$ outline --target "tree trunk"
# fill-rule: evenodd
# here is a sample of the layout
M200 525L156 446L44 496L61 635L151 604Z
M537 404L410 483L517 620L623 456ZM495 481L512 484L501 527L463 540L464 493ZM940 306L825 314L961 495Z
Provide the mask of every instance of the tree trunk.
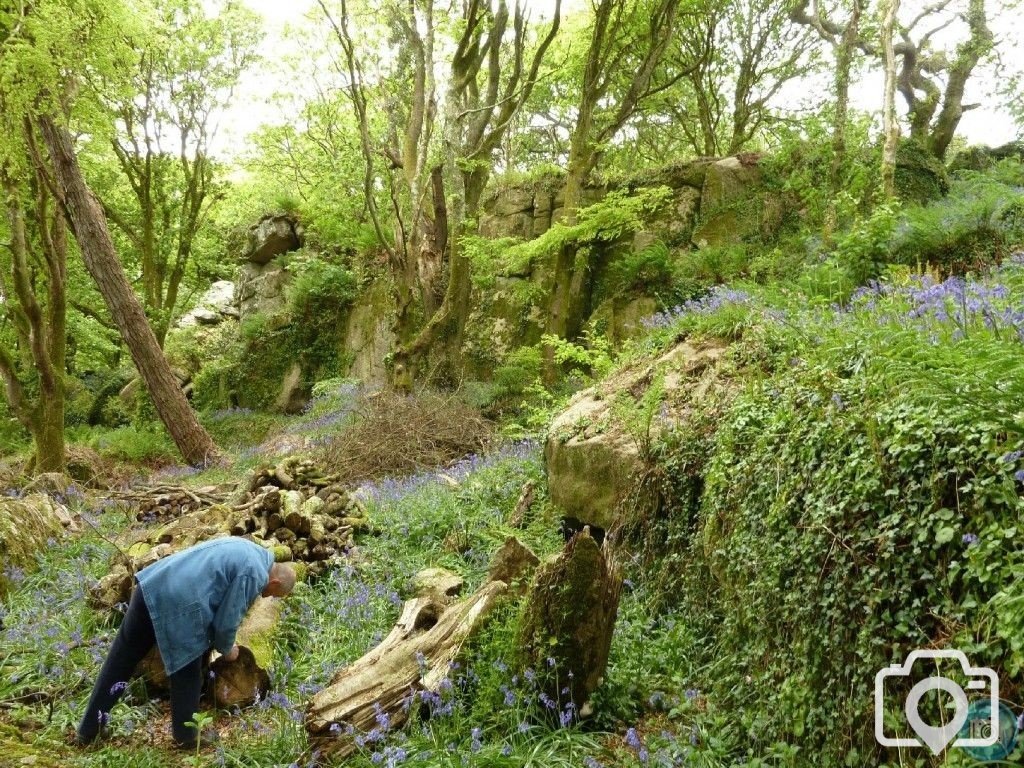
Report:
M569 711L575 715L588 712L590 697L597 687L606 670L622 584L622 575L607 542L601 548L585 529L571 538L557 559L539 567L526 602L527 607L521 627L521 643L524 665L535 670L551 701L557 703L556 713Z
M63 195L63 202L87 269L98 287L144 381L159 415L186 461L193 466L207 463L219 457L217 448L190 408L150 326L140 303L132 291L115 251L101 207L84 180L73 149L71 136L48 117L41 117L39 124L53 163L56 178Z
M837 225L838 211L836 202L841 191L842 181L842 170L846 157L846 138L850 72L858 34L861 9L861 0L853 0L851 15L836 51L836 73L835 77L836 97L832 144L832 158L829 178L830 198L825 215L823 227L823 235L826 245L831 244L833 234Z
M64 426L64 372L66 357L66 237L59 213L50 210L45 178L46 170L37 164L36 169L38 187L34 208L29 213L35 223L37 238L33 247L26 225L26 214L19 199L19 191L11 179L4 179L12 241L10 245L13 291L19 301L15 325L38 376L38 390L32 407L26 402L24 389L18 381L13 361L5 354L0 361L0 373L6 381L11 408L33 436L35 452L31 465L33 473L62 472L65 465ZM30 250L42 254L47 295L45 308L36 297L36 269L30 262Z
M893 35L895 20L899 5L899 0L888 0L881 31L885 66L885 85L883 107L883 125L884 141L881 171L884 197L888 200L895 196L895 177L896 153L899 136L899 127L895 114L896 64L893 46Z
M33 465L34 474L64 471L66 461L64 435L64 407L63 386L51 395L42 391L38 419L35 427L32 431L35 445L35 453Z

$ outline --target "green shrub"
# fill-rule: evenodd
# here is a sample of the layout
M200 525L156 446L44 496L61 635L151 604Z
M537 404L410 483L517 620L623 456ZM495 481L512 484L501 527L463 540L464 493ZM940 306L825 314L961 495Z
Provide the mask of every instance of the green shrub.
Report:
M260 444L273 432L283 425L282 417L273 413L257 412L242 408L228 408L200 414L200 421L218 446L225 448L245 448Z
M751 246L744 244L703 247L683 254L678 260L674 278L686 284L706 287L731 281L743 277L749 265Z
M666 185L651 188L610 192L604 199L579 211L576 224L570 225L556 223L542 235L530 241L508 248L505 255L506 269L517 272L525 271L534 261L570 248L575 252L578 263L587 264L596 248L613 244L646 228L647 224L662 211L672 197L672 192Z
M293 276L288 291L289 306L293 316L306 320L317 320L319 315L347 306L356 296L358 287L354 276L347 266L314 255L300 254L294 257L290 266L290 270Z
M1024 234L1023 221L1019 212L1024 195L1011 187L993 180L986 174L960 172L947 198L931 205L910 207L905 210L892 243L891 261L908 265L929 264L939 267L943 272L964 273L998 261L1010 245Z
M761 161L760 166L764 169L766 185L782 193L787 199L788 215L799 219L796 223L802 228L819 228L830 205L836 205L837 223L843 229L859 218L869 214L879 185L880 146L872 141L872 116L865 114L854 114L849 121L846 139L846 160L840 170L840 186L843 192L837 200L830 190L830 176L833 158L832 123L826 114L817 119L803 120L797 128L780 127L779 146Z
M500 387L504 395L520 395L524 393L534 384L540 380L543 367L543 357L540 347L536 346L522 347L510 353L506 361L495 370L494 383Z
M0 457L13 456L29 447L29 435L19 422L9 413L5 403L0 403Z
M853 228L838 240L835 250L835 255L840 266L847 271L851 278L858 284L878 275L888 260L890 244L898 222L898 207L894 204L888 203L879 206L866 218L857 223Z
M802 292L809 297L825 299L830 303L845 303L853 292L856 286L848 271L844 269L834 260L829 260L821 263L806 266L797 279L797 284Z
M89 445L105 457L128 462L156 467L175 462L179 457L172 441L160 424L149 424L144 426L126 426L111 430L94 430L88 441Z
M950 179L943 163L915 140L908 139L900 142L896 151L895 189L900 200L912 203L922 204L942 198L950 190Z

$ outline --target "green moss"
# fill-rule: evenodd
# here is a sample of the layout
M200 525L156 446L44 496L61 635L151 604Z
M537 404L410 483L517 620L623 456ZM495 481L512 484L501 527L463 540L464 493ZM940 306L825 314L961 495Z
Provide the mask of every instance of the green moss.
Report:
M943 163L917 141L907 140L900 143L896 157L895 182L897 196L902 200L921 204L944 197L948 193L950 186L950 179Z

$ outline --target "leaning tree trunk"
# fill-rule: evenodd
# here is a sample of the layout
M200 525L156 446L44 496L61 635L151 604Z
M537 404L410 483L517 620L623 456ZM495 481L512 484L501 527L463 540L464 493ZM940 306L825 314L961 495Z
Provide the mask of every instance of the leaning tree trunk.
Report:
M87 268L101 293L143 379L159 415L187 463L197 465L216 459L219 454L216 446L191 409L133 292L118 258L101 208L85 181L73 149L71 136L48 117L39 118L40 128L53 162L55 174L63 195L63 201Z
M551 702L557 702L557 712L587 715L590 709L589 700L604 675L608 660L622 582L621 572L607 541L602 548L585 529L570 539L559 556L538 569L526 603L526 610L521 629L521 643L524 666L534 669Z

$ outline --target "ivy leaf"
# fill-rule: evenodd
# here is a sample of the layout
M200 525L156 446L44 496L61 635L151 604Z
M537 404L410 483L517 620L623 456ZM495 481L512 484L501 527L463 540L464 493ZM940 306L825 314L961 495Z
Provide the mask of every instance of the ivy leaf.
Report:
M937 543L944 544L952 541L955 535L955 528L948 526L944 526L937 530L935 539Z

